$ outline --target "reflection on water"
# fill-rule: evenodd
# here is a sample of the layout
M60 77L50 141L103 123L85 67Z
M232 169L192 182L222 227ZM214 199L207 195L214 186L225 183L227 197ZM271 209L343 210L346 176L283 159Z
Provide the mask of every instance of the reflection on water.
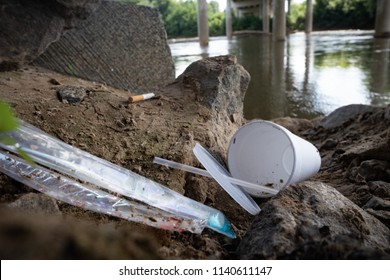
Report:
M311 118L328 113L341 106L354 103L378 105L387 105L390 100L389 62L390 44L390 39L373 39L373 32L349 31L342 32L329 32L313 33L310 37L302 33L291 34L285 42L275 42L268 35L255 35L237 36L230 40L225 37L211 38L209 47L200 47L197 41L178 42L169 44L175 61L177 75L181 74L189 64L201 58L220 55L233 54L237 56L238 61L251 75L251 81L244 102L244 114L247 119L252 119L256 118L269 119L285 116Z

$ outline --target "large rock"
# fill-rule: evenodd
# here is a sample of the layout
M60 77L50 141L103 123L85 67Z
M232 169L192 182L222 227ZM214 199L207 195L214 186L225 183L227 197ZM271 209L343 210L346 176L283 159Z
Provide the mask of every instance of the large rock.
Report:
M250 75L242 66L237 63L237 57L230 55L221 56L206 58L195 62L188 66L184 72L176 79L186 87L190 88L196 93L196 100L212 110L223 111L233 118L238 114L239 119L242 120L243 103L244 97L250 81Z
M53 42L59 39L65 30L71 28L81 19L87 18L100 4L100 0L71 0L67 1L63 0L0 0L0 71L5 71L15 69L22 65L30 62L38 56Z
M194 99L204 106L205 109L202 114L209 119L209 134L208 141L204 144L213 150L223 158L227 155L227 150L231 137L234 133L245 121L243 117L243 100L250 81L250 74L246 71L242 65L238 64L235 56L229 55L221 56L206 58L193 63L176 79L176 83L188 90L192 97L194 94Z
M129 90L134 93L143 93L151 91L155 91L173 81L175 77L175 69L163 24L160 20L158 11L152 8L128 3L122 3L118 1L103 1L95 13L76 28L68 32L57 42L53 44L38 58L34 61L34 65L45 67L52 70L93 81L101 82L119 88Z
M390 201L390 120L389 116L390 106L380 107L365 105L347 105L336 110L326 117L313 129L305 135L308 140L313 142L319 149L322 159L322 170L319 179L330 184L355 203L377 218L390 228L390 208L383 205L388 205Z
M390 201L385 199L383 199L377 196L372 196L363 207L367 212L371 214L379 220L389 228L390 228ZM389 192L390 190L390 184L387 184L387 192ZM382 181L381 183L377 182L380 184L384 184ZM387 195L386 197L390 197L390 196ZM372 185L371 183L371 187L373 187Z
M251 227L241 242L238 248L238 256L243 259L332 259L379 258L390 257L390 230L375 218L357 206L332 187L319 182L308 182L288 187L264 205L261 212L255 219Z
M372 114L377 112L381 110L381 108L368 105L358 104L352 104L341 107L337 109L327 116L320 122L320 126L324 127L326 129L330 129L335 128L352 121L357 121L357 117L367 113Z

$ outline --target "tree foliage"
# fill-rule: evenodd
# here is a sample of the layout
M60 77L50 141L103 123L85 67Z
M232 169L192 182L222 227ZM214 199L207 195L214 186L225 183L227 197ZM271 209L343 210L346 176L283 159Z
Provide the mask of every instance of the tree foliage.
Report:
M237 31L242 30L262 30L262 20L257 16L253 14L249 13L239 17L239 18L234 15L233 16L233 30Z
M313 28L316 30L328 30L351 29L374 29L375 18L376 0L315 0L313 8ZM303 30L305 27L305 21L306 1L300 4L292 3L288 19L288 28L295 30Z
M305 28L305 20L306 4L307 3L303 2L298 4L296 3L292 3L291 5L291 9L288 15L287 25L289 29L296 30L304 30Z
M189 37L196 36L197 32L197 20L196 3L192 1L184 1L180 5L176 4L174 8L172 7L171 11L168 15L165 20L165 25L168 36L183 37Z
M349 29L373 29L375 24L375 14L376 0L315 0L313 21L314 29L319 30Z
M169 38L178 37L193 37L197 36L197 0L120 0L123 2L131 2L136 4L150 6L158 9ZM224 35L225 25L225 18L224 13L219 11L219 6L217 1L211 1L208 5L208 9L209 31L211 36L215 36Z
M376 0L314 0L314 7L313 25L315 30L356 29L374 29ZM193 37L197 36L197 0L117 0L123 2L129 2L154 7L158 9L162 20L164 22L168 37ZM209 28L211 36L225 35L225 16L224 12L219 12L217 1L211 1L208 5ZM288 28L295 30L304 30L306 2L300 4L292 3L290 12L287 20ZM238 18L233 14L233 30L262 30L262 23L258 16L251 14L247 14Z

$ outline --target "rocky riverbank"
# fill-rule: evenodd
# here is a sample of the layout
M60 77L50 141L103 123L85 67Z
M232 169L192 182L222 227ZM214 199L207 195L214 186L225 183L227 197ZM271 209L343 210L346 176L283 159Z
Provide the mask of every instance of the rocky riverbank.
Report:
M233 240L206 229L201 235L165 231L92 212L57 201L20 184L0 173L0 243L2 259L58 259L69 258L110 259L134 258L147 259L244 259L248 258L271 259L341 259L354 258L375 259L390 258L390 131L390 107L385 108L357 105L344 107L323 118L308 120L286 118L273 120L318 146L322 157L322 167L319 173L308 181L288 187L273 198L256 200L263 210L255 217L247 213L213 180L152 164L153 157L157 156L200 167L192 152L193 145L198 142L209 149L221 162L225 162L228 144L233 133L246 121L242 115L242 103L250 78L248 73L230 56L202 60L192 65L173 83L157 92L160 98L132 104L128 103L129 92L30 66L19 70L0 73L0 98L10 103L19 118L29 122L63 141L143 175L205 204L223 211L232 224L238 237ZM86 93L77 102L60 100L58 92L66 87L70 89L77 87Z

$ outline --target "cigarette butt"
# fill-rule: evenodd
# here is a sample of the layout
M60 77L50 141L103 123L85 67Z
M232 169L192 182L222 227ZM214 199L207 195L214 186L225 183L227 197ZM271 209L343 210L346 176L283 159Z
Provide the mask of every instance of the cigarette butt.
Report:
M144 100L150 99L155 97L155 94L153 93L149 93L145 94L139 95L129 97L129 102L132 103Z

